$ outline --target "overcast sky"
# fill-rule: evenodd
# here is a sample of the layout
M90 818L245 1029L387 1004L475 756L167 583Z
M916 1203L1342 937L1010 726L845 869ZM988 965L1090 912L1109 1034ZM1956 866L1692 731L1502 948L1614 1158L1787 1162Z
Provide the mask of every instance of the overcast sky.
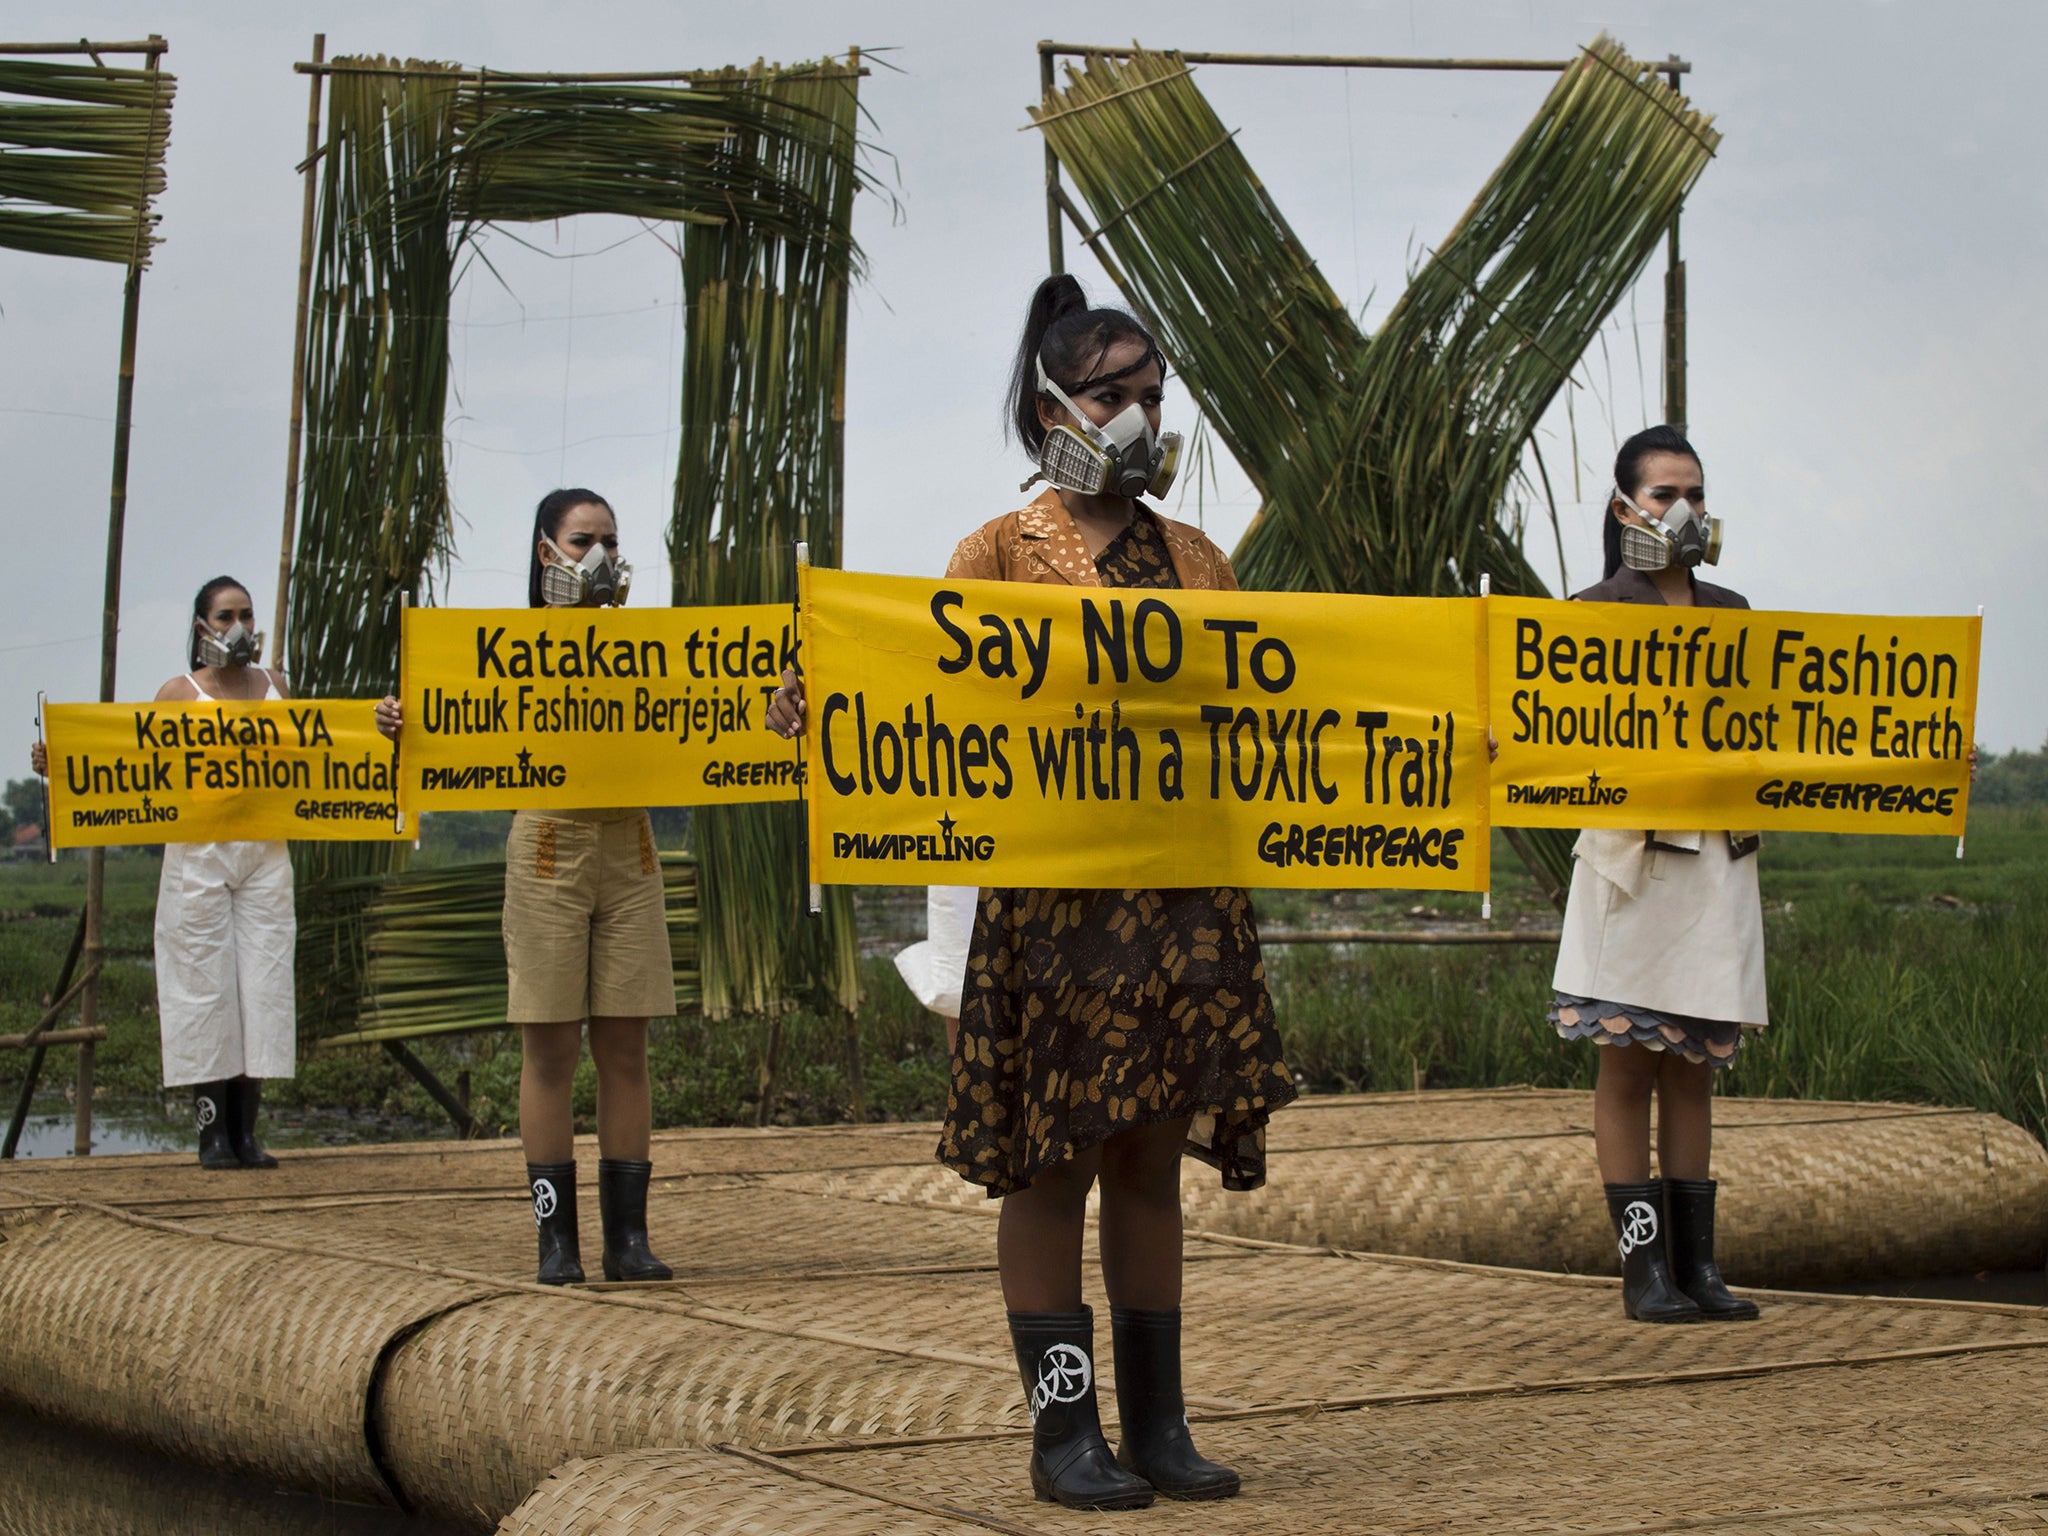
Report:
M884 572L935 573L965 530L1015 505L1027 465L1000 437L1001 390L1026 297L1046 268L1039 140L1018 130L1037 91L1036 39L1286 52L1564 57L1605 28L1643 58L1678 52L1696 65L1688 90L1726 134L1683 218L1690 283L1690 425L1729 544L1717 577L1763 607L1902 613L1986 612L1979 736L2000 751L2048 738L2048 606L2036 594L2048 530L2027 465L2048 460L2043 268L2048 138L2033 66L2048 38L2048 8L2025 4L1597 3L1557 0L982 5L951 3L712 5L683 0L121 4L81 7L14 4L6 29L19 37L166 35L179 83L161 247L144 287L124 590L120 696L144 697L179 669L193 591L224 569L250 585L266 624L276 596L307 83L290 68L325 26L330 54L379 52L519 70L669 69L809 58L854 44L892 51L863 89L889 190L857 211L872 278L856 297L850 345L847 564ZM661 538L674 462L680 291L673 257L636 225L588 218L489 238L497 277L474 268L455 295L450 461L462 532L448 602L521 603L532 504L555 484L588 484L612 499L643 577L635 602L666 600ZM1376 327L1418 253L1441 238L1542 100L1548 76L1203 68L1196 78L1337 290ZM0 251L0 433L11 487L12 604L0 630L0 754L24 773L35 697L94 698L121 274L111 267ZM1573 417L1555 412L1543 446L1564 507L1568 587L1598 578L1598 510L1618 438L1659 417L1660 263L1582 364ZM1198 515L1228 549L1255 508L1247 483L1226 465ZM1557 579L1548 532L1531 546L1538 570ZM1191 427L1192 407L1170 393L1167 413ZM1076 264L1104 300L1115 296L1097 270Z

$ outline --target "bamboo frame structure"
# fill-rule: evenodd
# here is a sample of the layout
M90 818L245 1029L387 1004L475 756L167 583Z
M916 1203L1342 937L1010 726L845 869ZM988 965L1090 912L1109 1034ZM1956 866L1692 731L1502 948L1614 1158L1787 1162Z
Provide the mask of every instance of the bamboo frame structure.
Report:
M1386 69L1450 72L1561 72L1577 59L1479 58L1425 58L1367 55L1304 55L1180 51L1178 56L1188 64L1297 68ZM1680 256L1678 215L1674 215L1669 228L1665 282L1664 358L1662 399L1666 423L1686 431L1686 329L1685 268ZM1045 148L1045 185L1049 271L1064 272L1063 218L1070 218L1086 244L1106 261L1108 256L1095 243L1103 231L1090 229L1062 187L1058 159L1049 141ZM1041 40L1038 44L1042 101L1055 86L1055 60L1062 57L1131 59L1137 49ZM1691 62L1673 54L1654 67L1677 90L1680 76L1693 72Z
M162 96L161 60L170 45L154 33L144 40L119 42L0 43L0 56L88 57L103 70L105 57L142 56L151 87L151 125L146 135L135 223L126 266L110 485L101 636L100 702L114 701L121 585L141 278L150 247L151 171L157 149L155 109ZM17 1108L0 1149L0 1157L12 1158L48 1045L77 1044L73 1152L79 1156L90 1155L96 1043L106 1034L99 1022L99 980L105 961L104 926L105 850L95 846L88 855L86 895L79 932L57 990L65 999L77 995L81 1022L76 1030L54 1032L55 1011L19 1042L32 1053ZM76 987L70 983L71 970L82 956L85 973Z
M380 57L327 57L324 34L296 71L310 79L304 202L277 632L299 682L359 691L387 686L395 658L395 603L420 595L452 548L452 513L439 451L447 356L445 314L457 250L477 227L608 211L676 225L687 294L682 428L670 529L674 602L751 602L786 596L784 521L826 524L811 536L836 552L843 501L846 290L861 268L850 219L853 194L870 181L861 163L855 82L869 73L858 54L787 68L532 74ZM697 958L707 1012L774 1011L791 994L849 1011L859 991L849 906L780 945L785 928L728 893L779 889L778 830L752 825L731 836L708 814L693 827L709 894ZM315 911L300 927L306 974L374 973L363 904L379 883L361 854L338 860L330 847L299 862ZM347 538L375 547L361 613L318 596L328 582L295 582ZM301 1027L323 1038L399 1037L344 1022L365 1001L344 985L302 998ZM857 1042L848 1018L850 1073L858 1085Z

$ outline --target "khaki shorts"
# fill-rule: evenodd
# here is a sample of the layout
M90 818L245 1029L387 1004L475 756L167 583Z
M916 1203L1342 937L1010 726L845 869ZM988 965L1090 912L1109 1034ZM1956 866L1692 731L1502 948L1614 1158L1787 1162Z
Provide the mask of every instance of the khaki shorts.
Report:
M516 812L507 844L503 931L509 978L508 1022L523 1024L578 1021L592 1017L669 1017L676 1013L672 958L665 914L664 889L648 815L639 810L607 812Z

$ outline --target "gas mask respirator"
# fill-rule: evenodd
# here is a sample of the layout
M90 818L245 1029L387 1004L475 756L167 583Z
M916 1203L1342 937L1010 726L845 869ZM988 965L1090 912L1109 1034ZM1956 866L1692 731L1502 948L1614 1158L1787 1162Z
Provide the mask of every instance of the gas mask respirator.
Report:
M550 538L545 541L556 557L557 563L544 563L541 570L541 598L549 607L595 607L624 605L630 588L631 568L627 562L612 557L602 544L594 543L580 561L573 560Z
M201 665L216 668L250 665L260 660L264 637L260 632L252 633L238 620L224 633L205 627L198 629L196 650Z
M1143 406L1135 401L1102 426L1096 426L1048 375L1040 361L1037 366L1038 387L1066 408L1072 419L1048 429L1040 452L1040 469L1022 488L1042 479L1057 488L1088 495L1107 494L1132 499L1142 495L1163 498L1175 479L1183 440L1179 432L1154 433Z
M1648 528L1624 522L1619 533L1623 565L1638 571L1651 572L1673 566L1696 567L1703 562L1717 565L1723 543L1723 526L1720 520L1703 513L1683 499L1676 501L1661 518L1640 508L1617 488L1612 494L1645 519Z

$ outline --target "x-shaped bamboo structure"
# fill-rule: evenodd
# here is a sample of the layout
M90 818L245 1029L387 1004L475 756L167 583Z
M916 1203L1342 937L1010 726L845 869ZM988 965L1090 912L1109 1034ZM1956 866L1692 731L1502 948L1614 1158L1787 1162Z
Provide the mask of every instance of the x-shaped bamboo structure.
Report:
M1132 305L1148 320L1204 416L1261 493L1261 510L1234 555L1241 580L1258 588L1440 595L1475 591L1482 572L1504 593L1545 591L1522 552L1522 518L1509 502L1534 428L1607 316L1639 275L1719 141L1710 118L1604 35L1580 53L1449 236L1431 251L1378 333L1366 336L1325 279L1176 54L1135 51L1126 60L1094 55L1031 114L1094 217L1067 209Z

